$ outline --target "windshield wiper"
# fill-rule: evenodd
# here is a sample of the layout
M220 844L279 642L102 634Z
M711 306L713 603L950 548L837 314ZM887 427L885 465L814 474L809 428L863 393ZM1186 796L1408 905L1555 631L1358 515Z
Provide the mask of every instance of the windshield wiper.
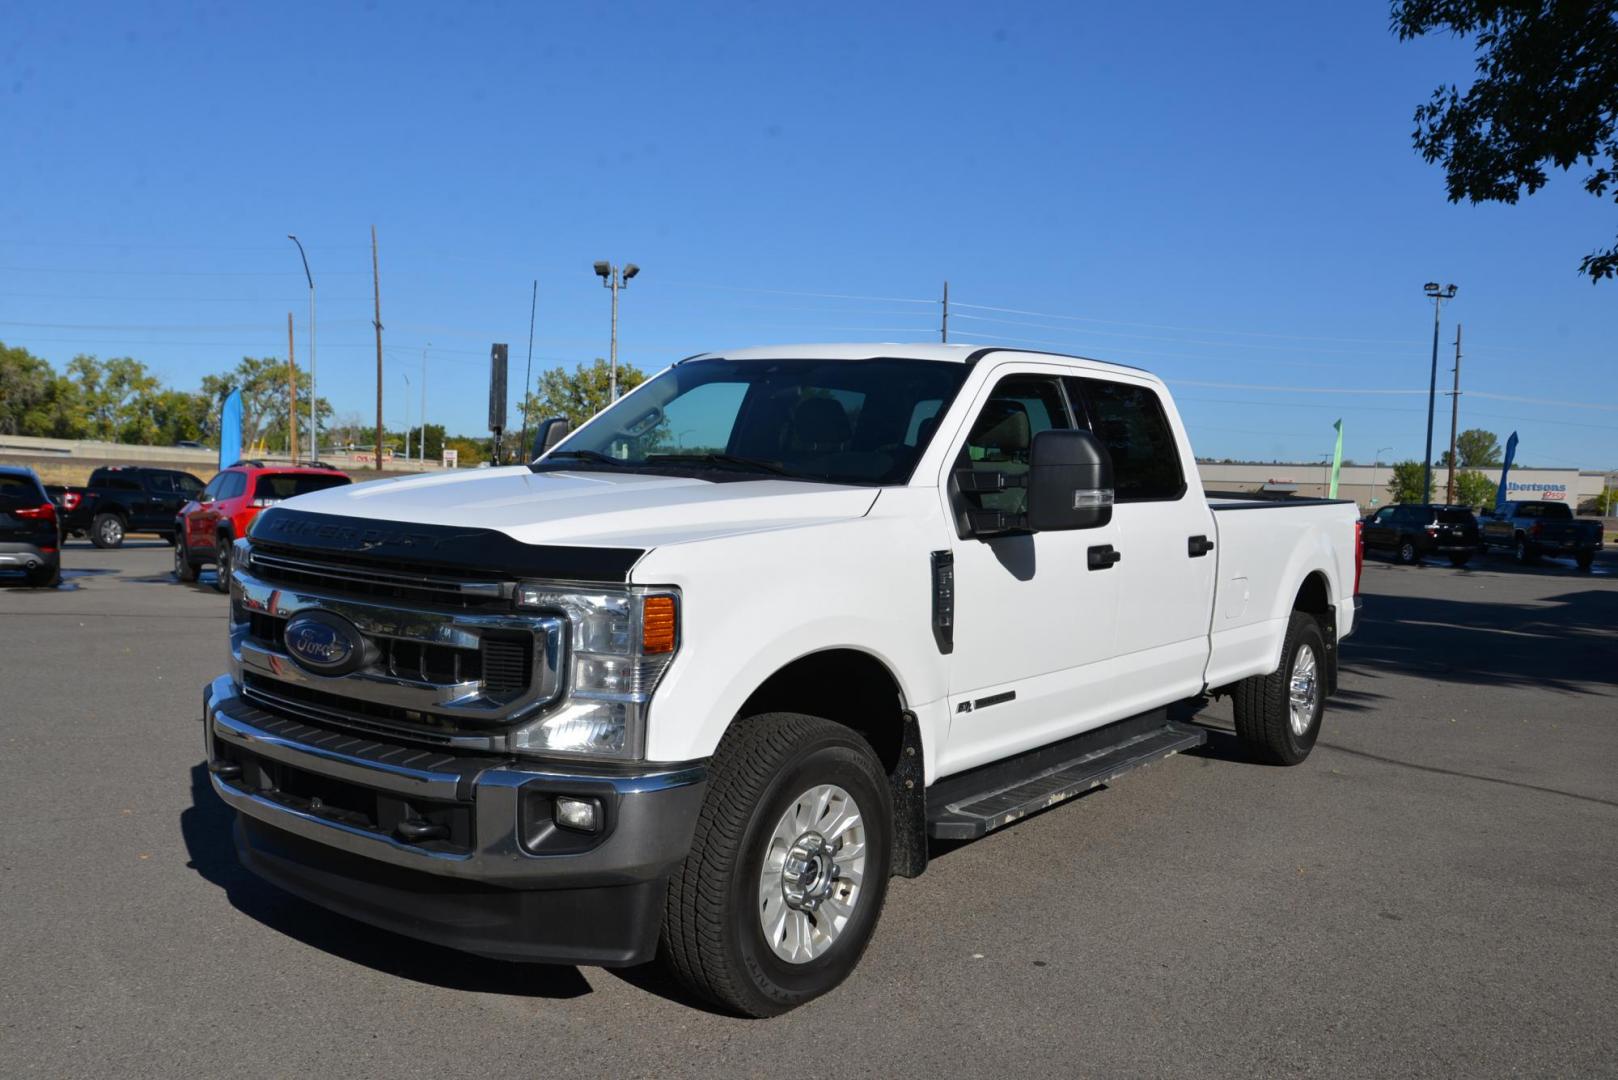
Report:
M683 463L720 465L785 476L790 475L787 470L780 466L769 462L725 453L707 452L703 453L673 453L647 455L647 463Z

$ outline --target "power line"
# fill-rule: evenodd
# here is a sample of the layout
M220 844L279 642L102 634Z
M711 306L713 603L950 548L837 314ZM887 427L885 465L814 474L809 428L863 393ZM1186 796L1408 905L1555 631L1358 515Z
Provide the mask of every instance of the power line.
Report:
M922 299L906 297L875 296L852 294L832 293L736 286L708 283L672 281L663 281L662 284L685 288L709 289L713 290L776 295L801 296L829 299L917 304L935 306L940 302L936 299Z

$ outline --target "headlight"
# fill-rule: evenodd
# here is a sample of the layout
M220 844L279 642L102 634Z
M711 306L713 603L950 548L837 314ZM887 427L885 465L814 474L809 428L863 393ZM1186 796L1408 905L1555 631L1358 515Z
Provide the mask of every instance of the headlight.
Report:
M547 715L511 733L511 749L536 753L569 753L634 758L643 752L646 711L657 684L678 650L678 594L668 589L583 590L542 583L520 583L515 594L519 609L557 611L566 617L569 634L565 698Z

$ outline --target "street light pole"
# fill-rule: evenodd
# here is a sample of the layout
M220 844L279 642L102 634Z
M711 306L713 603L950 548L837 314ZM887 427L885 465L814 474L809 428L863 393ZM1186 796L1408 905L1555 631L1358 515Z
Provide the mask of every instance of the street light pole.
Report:
M404 430L405 437L404 460L408 463L410 456L411 436L409 418L409 393L411 384L407 373L400 372L405 385L404 400L405 419Z
M1455 298L1457 287L1452 283L1441 289L1437 282L1428 282L1424 287L1424 292L1434 303L1435 317L1434 322L1425 454L1423 465L1424 486L1422 496L1423 505L1431 502L1431 461L1432 438L1436 392L1436 378L1440 328L1441 302Z
M288 234L288 238L297 245L306 275L310 298L309 368L311 379L311 385L309 399L309 435L310 443L309 460L312 464L318 460L318 432L316 368L316 296L315 287L304 250L296 235Z
M427 353L430 346L430 341L427 347L423 349L421 376L421 399L420 422L422 432L418 442L418 453L423 465L425 461L425 443L426 433L425 414L427 398Z
M1374 506L1377 500L1376 494L1377 490L1380 455L1384 450L1391 450L1395 447L1389 446L1377 448L1374 455L1371 502Z
M615 402L618 396L617 381L617 346L618 294L620 289L627 287L627 282L638 274L639 268L635 263L629 263L620 268L605 261L594 262L594 272L603 279L603 285L611 290L611 326L610 349L609 403Z

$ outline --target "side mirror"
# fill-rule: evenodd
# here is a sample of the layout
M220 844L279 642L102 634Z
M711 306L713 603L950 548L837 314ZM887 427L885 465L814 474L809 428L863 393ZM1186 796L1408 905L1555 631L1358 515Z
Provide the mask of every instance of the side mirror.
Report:
M531 460L536 460L555 447L570 431L570 423L567 418L556 417L542 421L538 426L532 445Z
M1026 524L1031 531L1090 529L1104 526L1111 522L1114 501L1113 472L1110 455L1095 434L1085 430L1053 430L1038 432L1032 439L1027 487Z

